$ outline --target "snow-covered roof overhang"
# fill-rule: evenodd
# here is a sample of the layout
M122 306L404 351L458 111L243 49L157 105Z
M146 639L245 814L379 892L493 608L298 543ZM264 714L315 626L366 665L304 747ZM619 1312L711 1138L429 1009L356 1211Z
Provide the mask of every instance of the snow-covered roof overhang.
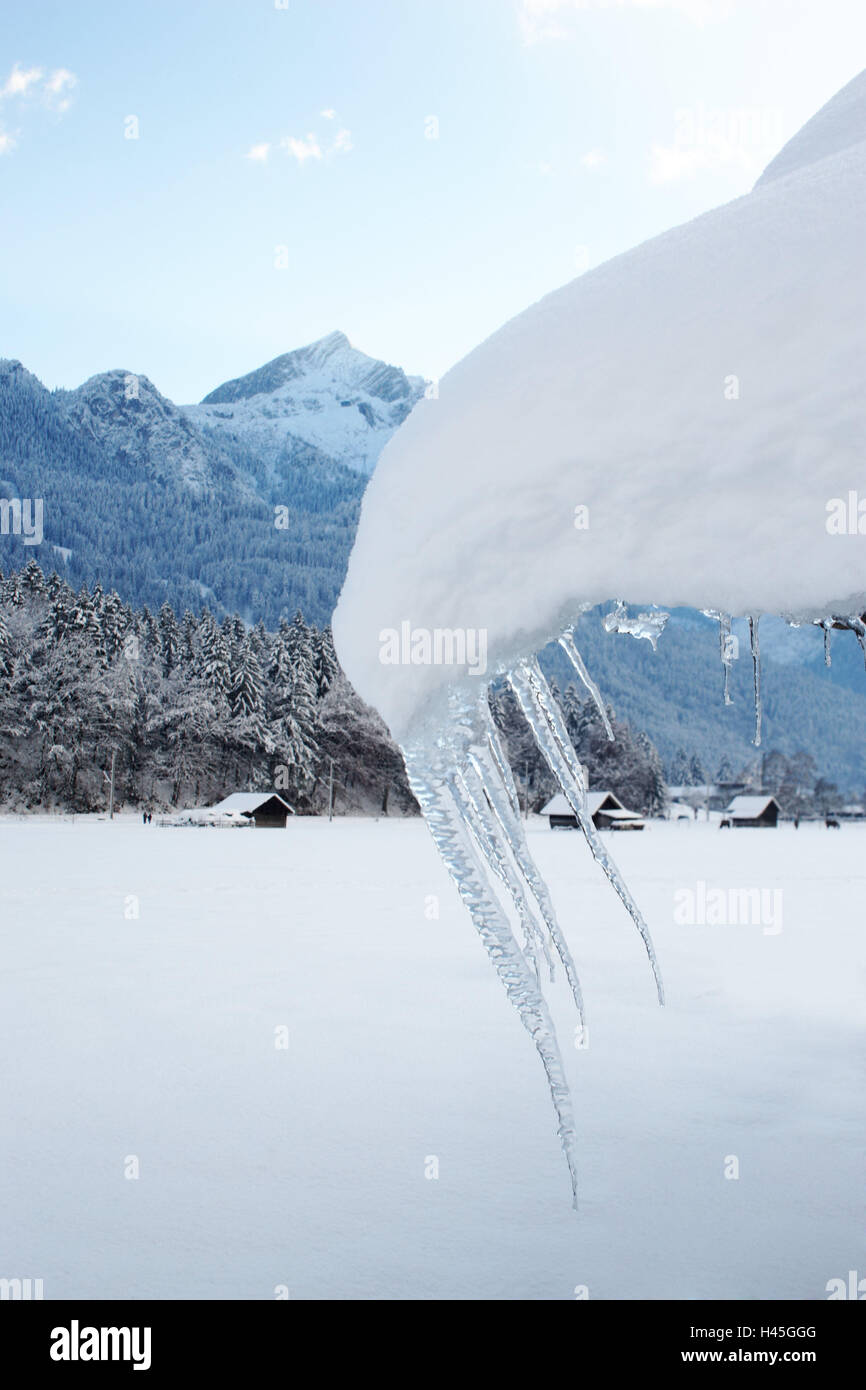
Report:
M436 715L445 688L502 669L557 635L581 606L617 598L746 614L766 612L812 616L862 612L866 604L863 537L827 531L827 503L856 489L866 454L866 273L866 76L860 76L787 146L751 193L593 269L518 315L454 367L440 382L438 398L422 401L386 448L364 500L360 525L333 628L340 660L362 696L376 706L399 738ZM406 623L415 631L458 630L466 637L466 665L383 661L383 635Z

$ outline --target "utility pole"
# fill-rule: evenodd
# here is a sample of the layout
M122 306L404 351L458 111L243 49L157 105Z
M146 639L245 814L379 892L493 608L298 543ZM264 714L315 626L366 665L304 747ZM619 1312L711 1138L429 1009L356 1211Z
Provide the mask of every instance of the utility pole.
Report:
M331 822L333 818L333 804L334 782L334 759L330 757L329 786L328 815L328 821Z
M106 775L103 771L103 777L109 781L109 819L113 820L114 797L115 791L115 775L116 749L113 748L111 758L110 777L106 777Z

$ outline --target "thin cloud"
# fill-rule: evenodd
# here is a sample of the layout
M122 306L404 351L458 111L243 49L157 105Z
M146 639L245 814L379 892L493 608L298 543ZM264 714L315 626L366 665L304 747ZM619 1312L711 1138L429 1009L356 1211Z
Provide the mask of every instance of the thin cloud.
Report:
M288 136L283 138L279 144L302 165L309 159L322 160L322 152L316 134L309 133L304 137L296 137Z
M27 67L16 61L5 80L0 81L0 103L22 111L41 106L58 115L64 114L71 106L71 94L77 83L76 75L66 68L57 68L47 74L43 68L36 65ZM0 156L8 153L18 145L18 129L14 135L7 130L0 128Z
M580 161L582 166L591 171L599 168L607 162L607 157L603 150L593 149L581 156Z
M71 104L71 93L77 84L77 77L67 68L58 68L52 72L43 84L42 93L48 105L58 112L65 112Z
M290 158L302 166L310 162L321 162L334 156L349 153L353 148L352 132L347 128L340 128L332 139L322 139L316 131L309 131L303 135L285 135L275 142L262 141L252 145L246 153L245 159L263 164L269 161L272 150L281 150ZM329 118L337 113L327 110L319 114Z
M19 63L15 63L8 77L0 90L0 100L5 100L11 97L18 97L25 96L29 93L30 89L40 82L43 76L43 71L40 67L23 68Z
M325 120L332 120L336 119L337 112L331 108L326 108L321 111L320 114Z

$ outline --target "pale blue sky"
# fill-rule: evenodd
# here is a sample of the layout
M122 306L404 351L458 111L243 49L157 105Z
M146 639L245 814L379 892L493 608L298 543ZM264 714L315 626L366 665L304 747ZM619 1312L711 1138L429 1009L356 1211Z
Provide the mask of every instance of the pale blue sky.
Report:
M148 0L147 5L105 0L49 0L13 6L6 0L0 42L0 355L18 357L50 386L70 386L112 366L145 373L175 401L196 400L220 382L339 327L364 351L428 376L438 376L507 318L582 269L748 189L774 150L866 63L866 4L861 0L286 0ZM124 138L128 116L138 117L139 139ZM277 246L286 246L286 269L274 265ZM438 118L438 139L426 139L430 116Z

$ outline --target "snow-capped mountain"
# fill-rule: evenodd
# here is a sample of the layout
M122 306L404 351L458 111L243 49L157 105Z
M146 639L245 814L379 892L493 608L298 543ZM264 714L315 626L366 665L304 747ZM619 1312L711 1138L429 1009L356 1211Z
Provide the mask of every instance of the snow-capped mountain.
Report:
M147 377L122 370L112 370L93 376L74 391L57 393L68 417L83 437L94 441L114 459L139 466L142 477L183 484L197 492L211 488L228 476L228 464L190 421L182 410L161 394Z
M424 393L424 378L407 376L402 370L368 356L353 347L343 332L333 332L320 340L276 358L251 373L220 385L199 404L183 408L193 424L210 428L250 447L271 466L303 444L364 474L370 475L385 444Z

